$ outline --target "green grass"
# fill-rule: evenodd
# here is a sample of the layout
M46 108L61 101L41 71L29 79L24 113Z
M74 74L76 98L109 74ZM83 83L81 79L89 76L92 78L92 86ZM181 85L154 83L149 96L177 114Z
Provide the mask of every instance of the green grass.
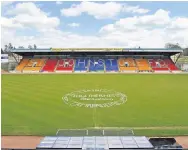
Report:
M100 127L133 127L161 127L160 129L135 129L135 133L138 135L184 135L188 134L188 75L140 75L120 74L114 75L110 74L92 75L80 75L76 74L66 75L49 75L2 75L2 135L54 135L58 129L90 128L95 126ZM81 108L71 107L62 101L62 97L67 93L82 89L100 89L98 88L111 89L126 94L128 97L128 101L124 104L107 108L97 108L94 117L94 109L88 108ZM163 129L163 127L174 127L174 129Z

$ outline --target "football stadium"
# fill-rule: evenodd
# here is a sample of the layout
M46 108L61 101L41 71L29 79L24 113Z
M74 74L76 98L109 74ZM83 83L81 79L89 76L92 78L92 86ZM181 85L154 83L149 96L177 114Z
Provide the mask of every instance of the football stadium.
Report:
M188 135L188 123L187 119L188 109L188 75L187 73L188 63L183 63L183 69L176 64L181 60L188 57L183 55L183 49L151 48L53 48L39 49L35 49L12 49L3 54L2 73L2 135L6 138L16 136L14 139L9 139L10 142L20 139L21 143L29 137L38 138L34 149L99 149L103 150L112 149L181 149L185 148L187 142L186 135ZM180 136L184 136L183 141ZM10 149L14 147L4 147Z

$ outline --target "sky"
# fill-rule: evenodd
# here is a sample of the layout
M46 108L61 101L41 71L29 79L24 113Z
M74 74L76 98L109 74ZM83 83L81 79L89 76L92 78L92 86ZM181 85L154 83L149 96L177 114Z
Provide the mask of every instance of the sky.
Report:
M107 1L103 2L97 1L62 1L29 1L5 2L5 1L1 3L1 43L3 47L5 44L12 43L14 47L23 46L26 48L30 45L36 44L38 48L68 48L66 47L75 48L88 48L92 47L97 48L117 48L121 47L128 48L163 48L166 43L178 43L183 47L188 47L188 14L187 10L188 6L188 2L153 2L147 1L143 2L141 1L137 2L121 1L122 2L114 1Z

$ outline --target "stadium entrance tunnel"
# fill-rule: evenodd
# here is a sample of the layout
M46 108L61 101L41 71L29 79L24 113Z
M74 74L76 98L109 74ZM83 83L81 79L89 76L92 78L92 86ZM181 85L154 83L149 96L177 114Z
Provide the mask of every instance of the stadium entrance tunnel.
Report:
M171 149L182 150L183 148L179 143L178 144L174 138L150 138L149 140L151 143L155 148L156 149Z

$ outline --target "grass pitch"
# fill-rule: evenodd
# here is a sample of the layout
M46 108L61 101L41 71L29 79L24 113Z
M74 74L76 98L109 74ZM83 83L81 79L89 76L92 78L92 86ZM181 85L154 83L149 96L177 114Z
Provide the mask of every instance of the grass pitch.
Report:
M66 75L59 74L51 75L26 75L2 75L2 135L54 135L58 129L76 129L99 127L131 127L137 135L184 135L188 134L188 75L148 75L113 74L96 74L80 75L76 74ZM111 89L126 94L128 98L127 102L121 105L108 108L97 108L94 114L94 109L80 107L82 108L71 107L62 101L62 97L67 93L83 89Z

